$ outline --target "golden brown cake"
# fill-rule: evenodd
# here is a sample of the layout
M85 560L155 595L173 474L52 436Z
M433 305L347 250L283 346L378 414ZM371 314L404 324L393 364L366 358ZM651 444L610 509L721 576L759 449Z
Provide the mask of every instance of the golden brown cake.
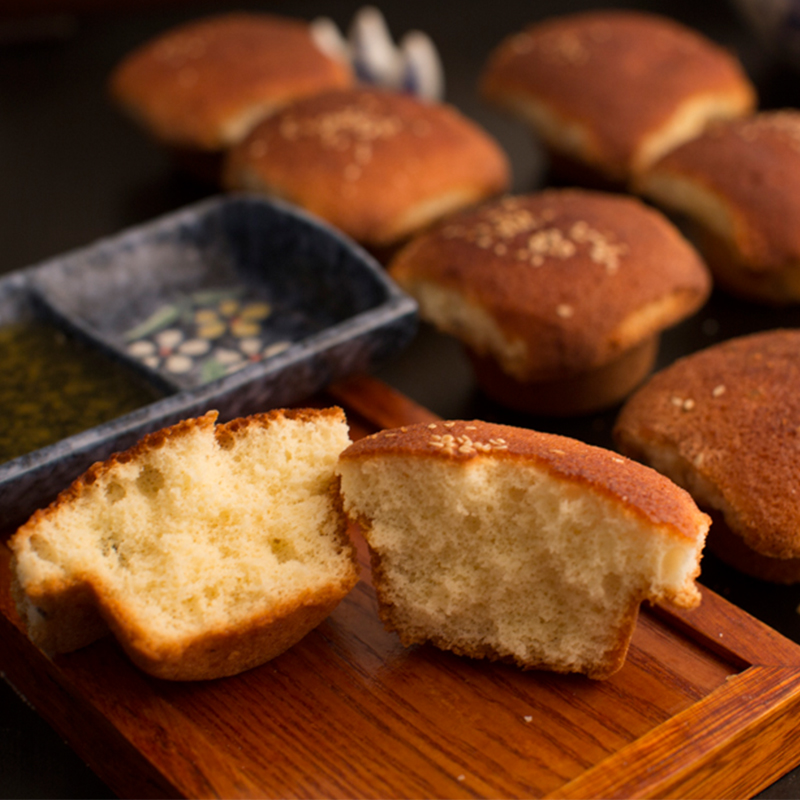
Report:
M356 583L358 568L347 534L333 471L340 453L350 442L342 409L272 411L215 426L216 411L146 436L136 446L88 469L46 509L36 512L10 540L17 607L32 641L51 656L87 645L111 631L138 667L157 677L176 680L210 679L238 673L279 655L327 617Z
M338 468L346 513L360 524L369 547L380 614L387 628L397 632L404 646L427 642L460 655L509 661L522 667L584 673L593 678L607 678L623 665L641 601L668 601L691 608L701 601L695 579L709 521L687 493L656 472L609 451L568 438L479 421L445 421L384 431L354 443L342 454Z
M627 401L617 420L614 435L620 451L660 471L692 494L699 506L710 513L714 520L708 540L709 549L729 564L750 575L782 583L800 582L800 507L796 488L800 457L800 331L781 329L732 339L683 358L657 374Z
M759 113L750 118L715 124L702 135L678 148L651 166L639 179L636 189L670 212L683 215L694 223L698 245L704 253L718 285L746 299L762 303L781 305L800 302L800 163L800 112L792 109Z
M451 106L418 100L410 96L385 90L361 88L329 92L296 102L260 123L228 156L224 180L229 189L262 192L288 200L324 218L361 243L378 248L392 246L444 216L504 191L510 180L508 160L495 140Z
M315 43L309 25L303 21L269 14L234 12L197 19L167 31L140 46L121 61L111 75L109 85L113 100L157 141L182 154L215 156L243 138L258 120L291 100L323 90L353 85L354 79L349 64L326 54Z
M390 275L419 302L421 317L462 341L473 358L480 387L489 396L506 406L533 413L565 415L585 413L611 406L628 394L652 370L661 332L696 311L708 298L711 277L695 251L660 213L631 197L578 189L552 189L533 194L503 198L447 220L409 243L389 264Z
M581 174L624 185L631 176L680 143L698 134L711 119L734 117L749 113L757 103L754 88L735 57L702 35L667 17L634 11L600 10L549 18L505 39L490 56L480 80L483 97L525 121L553 155L555 171L562 170L572 179Z

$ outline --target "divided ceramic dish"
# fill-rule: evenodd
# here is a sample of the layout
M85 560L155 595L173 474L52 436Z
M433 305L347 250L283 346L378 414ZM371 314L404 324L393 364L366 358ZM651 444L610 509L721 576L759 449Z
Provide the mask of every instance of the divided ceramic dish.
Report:
M135 443L143 434L216 408L222 420L303 401L335 379L369 369L410 342L417 328L417 304L394 284L371 256L325 223L286 203L247 195L228 195L207 200L81 249L0 278L0 327L42 322L134 374L159 398L133 411L0 464L0 529L19 523L95 462Z

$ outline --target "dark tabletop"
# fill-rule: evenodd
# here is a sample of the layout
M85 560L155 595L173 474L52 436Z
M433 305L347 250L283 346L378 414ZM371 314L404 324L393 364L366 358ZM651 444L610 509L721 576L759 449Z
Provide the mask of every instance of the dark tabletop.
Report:
M119 59L137 44L178 22L230 7L225 3L84 1L66 12L54 2L16 2L17 14L3 15L6 4L0 0L0 273L22 268L190 203L212 192L185 176L109 104L105 91L106 77ZM486 107L476 94L477 76L490 49L509 33L534 20L558 13L610 4L572 0L406 2L391 0L379 4L396 39L414 27L428 33L437 45L445 67L447 99L494 134L512 158L515 191L535 190L546 180L546 163L523 126ZM468 364L457 345L424 326L410 347L376 372L379 376L443 417L479 417L564 433L607 446L615 411L565 422L520 417L493 406L476 391ZM112 793L8 684L0 681L0 797L105 797ZM800 106L800 74L781 64L769 48L763 48L725 0L641 0L613 5L648 9L673 16L737 51L760 92L761 107ZM702 312L664 337L660 365L688 352L749 330L798 325L800 311L767 312L715 295ZM704 558L702 582L795 641L800 642L800 587L780 587L741 577L708 557ZM324 13L345 29L362 2L299 0L288 2L237 3L237 7L267 10L310 19ZM800 797L800 768L765 790L760 797L780 798ZM36 15L18 10L47 7Z

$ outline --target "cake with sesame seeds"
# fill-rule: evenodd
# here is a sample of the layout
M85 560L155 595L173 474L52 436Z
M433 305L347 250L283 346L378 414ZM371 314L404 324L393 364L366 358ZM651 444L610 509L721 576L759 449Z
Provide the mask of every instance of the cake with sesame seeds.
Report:
M508 407L532 413L563 415L583 414L615 405L640 383L653 368L661 332L701 308L712 288L708 271L694 249L662 214L632 197L581 189L551 189L527 195L508 196L454 216L413 240L394 257L388 267L391 277L419 302L421 318L460 340L471 357L481 389L491 398Z
M484 97L527 123L553 157L553 171L573 181L584 179L596 186L626 185L630 178L668 150L700 133L710 120L742 116L751 112L757 103L755 89L735 56L698 32L671 19L654 14L625 10L597 10L549 18L507 37L492 52L484 68L479 86Z
M800 499L797 486L800 457L800 330L778 329L731 339L686 356L655 375L627 401L618 417L613 434L620 451L655 468L686 489L713 519L707 548L731 566L747 574L777 583L800 583Z
M682 489L653 470L609 451L570 438L481 421L449 420L384 431L358 441L343 451L337 466L345 512L360 525L368 545L381 618L406 646L427 642L463 656L507 661L523 668L582 673L597 679L607 678L623 666L641 602L668 601L689 609L701 601L695 580L709 520Z
M667 154L639 176L634 189L668 212L681 216L691 224L691 233L713 273L716 285L747 300L772 305L797 304L800 299L800 191L800 110L783 109L761 112L749 118L720 122L708 128L702 135Z
M220 154L243 137L258 120L293 99L329 89L350 86L355 80L349 63L325 53L315 42L310 25L303 20L263 13L231 12L192 20L164 32L140 45L120 61L109 78L109 91L114 102L157 142L168 147L195 171L205 166L204 177L219 179Z
M231 675L256 666L284 652L329 615L358 580L358 566L347 533L334 471L340 452L351 442L341 408L277 410L215 425L216 411L146 436L132 448L90 468L44 510L37 511L11 538L13 591L19 613L31 640L49 656L86 646L111 631L134 663L149 674L169 680L202 680Z
M295 102L259 124L244 141L232 149L227 158L224 178L227 189L262 192L288 200L323 218L359 242L374 249L391 248L444 216L506 191L511 176L507 157L492 137L450 105L422 101L406 94L371 88L330 91Z

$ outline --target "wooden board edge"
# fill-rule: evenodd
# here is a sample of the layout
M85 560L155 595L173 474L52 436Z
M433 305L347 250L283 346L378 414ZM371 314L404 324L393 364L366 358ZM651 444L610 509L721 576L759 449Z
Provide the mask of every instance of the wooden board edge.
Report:
M567 799L588 798L673 798L749 797L772 783L800 763L800 742L795 735L796 713L800 708L800 674L792 667L754 666L737 675L690 707L622 749L559 789L552 797Z
M649 611L668 625L723 659L743 669L753 666L793 667L800 670L800 645L794 642L705 586L701 586L702 602L698 609L687 610L667 605L650 606Z

